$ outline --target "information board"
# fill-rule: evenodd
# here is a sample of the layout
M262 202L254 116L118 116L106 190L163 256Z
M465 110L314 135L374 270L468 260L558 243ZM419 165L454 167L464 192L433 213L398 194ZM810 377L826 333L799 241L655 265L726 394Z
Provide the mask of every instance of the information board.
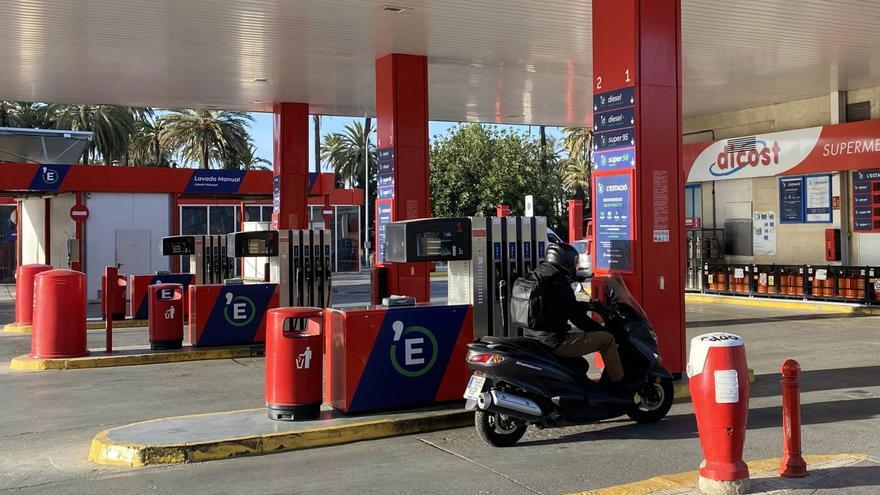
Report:
M804 184L803 177L779 178L780 202L780 223L804 223Z
M393 221L394 185L394 163L393 148L388 147L377 150L377 163L378 167L377 180L377 198L375 202L376 217L376 245L377 261L380 265L385 259L385 253L386 225Z
M596 213L597 225L595 230L596 236L596 259L597 267L604 270L629 271L633 270L632 261L633 241L632 202L632 178L630 173L625 174L603 175L595 177L596 205L597 209Z
M880 169L853 171L852 183L853 213L854 222L852 229L856 232L880 232Z
M808 176L804 178L806 186L805 217L807 223L832 223L832 182L831 175L821 175L819 176Z

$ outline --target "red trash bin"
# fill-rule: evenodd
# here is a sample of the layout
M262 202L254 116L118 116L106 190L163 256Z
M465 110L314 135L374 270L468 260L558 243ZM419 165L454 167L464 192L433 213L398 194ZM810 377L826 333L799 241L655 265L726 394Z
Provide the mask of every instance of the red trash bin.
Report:
M85 356L89 353L87 346L86 313L86 275L81 272L64 269L54 269L38 273L35 278L33 327L31 357L38 358L69 358Z
M270 309L267 314L266 346L265 351L265 395L269 418L275 420L302 420L318 418L323 400L322 392L323 380L323 328L324 316L323 309L304 307Z
M148 316L149 338L151 349L158 350L181 349L183 337L183 288L182 284L163 283L165 284L155 284L148 286Z
M691 396L696 418L704 459L700 469L700 487L730 484L748 484L749 469L742 458L747 422L749 395L748 369L743 338L727 333L711 333L692 338L687 371Z
M43 264L29 264L17 266L15 275L16 285L15 312L15 321L12 325L21 326L30 326L33 322L34 290L35 275L52 269L51 266Z

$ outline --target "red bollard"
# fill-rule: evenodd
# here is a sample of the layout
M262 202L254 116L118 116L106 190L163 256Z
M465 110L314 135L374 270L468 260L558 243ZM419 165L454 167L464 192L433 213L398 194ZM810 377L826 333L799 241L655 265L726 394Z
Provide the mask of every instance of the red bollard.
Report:
M798 362L792 359L788 359L781 366L782 377L781 382L783 401L782 413L783 421L783 456L780 463L779 473L781 477L798 478L808 476L806 463L802 456L801 443L800 395L799 384L800 367Z
M687 371L692 401L695 413L704 460L699 469L699 488L705 495L722 494L742 494L748 492L749 470L742 457L746 432L749 396L748 370L744 343L741 337L727 333L711 333L692 338Z
M302 420L318 418L323 400L322 388L323 384L324 313L322 309L306 307L285 308L270 309L267 313L266 346L265 351L265 395L269 418L275 420Z
M35 278L34 315L32 339L31 358L69 358L85 356L89 353L87 346L86 313L86 277L83 273L65 269L56 269L40 273Z
M112 310L108 311L107 309L110 301L114 299L113 295L117 289L117 285L115 282L118 278L118 268L114 266L107 266L102 280L102 310L105 314L105 352L112 353L112 337L114 313Z
M40 273L45 271L52 270L51 266L43 264L30 264L17 267L15 276L16 282L15 313L15 322L6 326L6 331L18 331L24 333L30 331L30 327L33 322L34 288L35 276Z

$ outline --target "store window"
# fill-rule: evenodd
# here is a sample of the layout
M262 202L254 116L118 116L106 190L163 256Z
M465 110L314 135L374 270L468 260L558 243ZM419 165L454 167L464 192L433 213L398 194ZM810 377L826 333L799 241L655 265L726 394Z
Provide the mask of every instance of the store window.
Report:
M207 234L208 226L208 210L207 206L182 206L180 219L181 223L180 228L181 235L200 235Z
M246 205L244 209L244 222L271 222L272 207L265 205Z
M209 206L209 234L226 234L234 232L238 230L238 224L236 212L237 206Z
M9 283L14 282L14 274L17 263L16 256L16 248L17 232L15 223L13 223L12 218L16 213L16 206L12 205L7 206L0 206L0 283Z
M685 190L685 218L689 220L695 224L699 224L702 216L702 205L701 184L687 184Z
M336 206L335 211L334 234L336 251L335 255L336 261L336 271L358 271L360 260L359 254L360 242L360 207L356 206Z

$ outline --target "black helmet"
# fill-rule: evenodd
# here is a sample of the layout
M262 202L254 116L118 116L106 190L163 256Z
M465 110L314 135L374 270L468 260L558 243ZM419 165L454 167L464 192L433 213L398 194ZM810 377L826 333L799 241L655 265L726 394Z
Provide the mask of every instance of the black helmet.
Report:
M546 250L546 263L556 268L559 273L570 279L574 279L576 275L579 256L578 251L571 245L564 243L551 243Z

